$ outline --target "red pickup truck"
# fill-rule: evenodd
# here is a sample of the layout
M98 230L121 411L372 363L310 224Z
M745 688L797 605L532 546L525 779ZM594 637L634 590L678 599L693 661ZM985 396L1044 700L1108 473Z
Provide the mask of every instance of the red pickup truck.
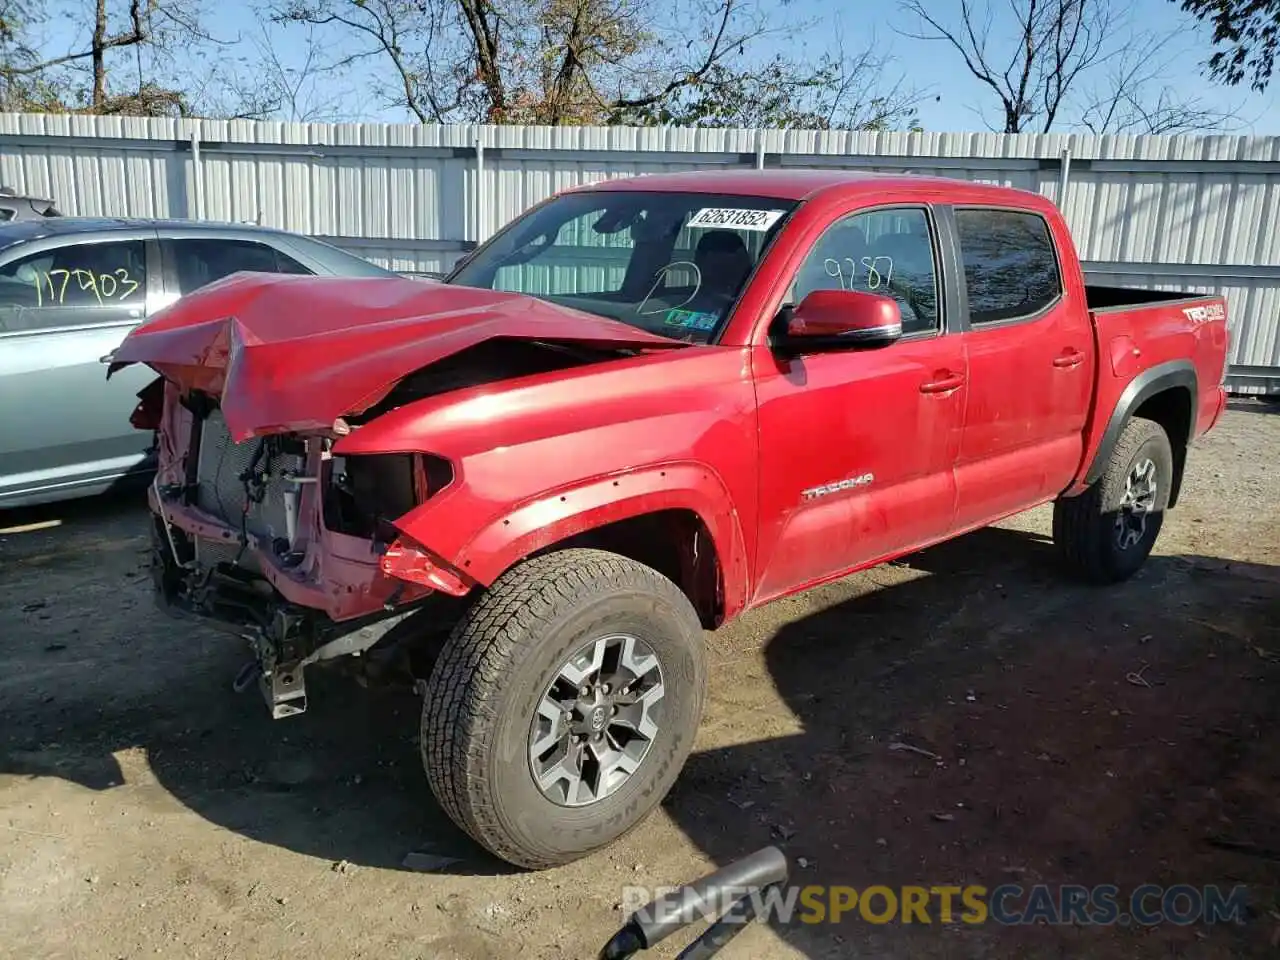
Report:
M746 610L1052 501L1054 535L1068 570L1097 583L1123 581L1143 565L1181 483L1189 444L1221 416L1228 330L1221 298L1087 285L1063 217L1046 198L1012 189L934 178L783 170L654 175L570 190L532 208L467 257L443 282L237 274L185 298L130 335L111 360L148 363L161 376L141 394L134 425L157 431L159 470L152 488L156 588L166 604L223 623L251 639L257 678L275 717L305 709L304 668L323 660L372 653L390 638L447 631L422 691L421 751L431 789L451 818L497 856L531 869L569 862L613 840L638 823L670 789L695 739L708 678L703 635Z

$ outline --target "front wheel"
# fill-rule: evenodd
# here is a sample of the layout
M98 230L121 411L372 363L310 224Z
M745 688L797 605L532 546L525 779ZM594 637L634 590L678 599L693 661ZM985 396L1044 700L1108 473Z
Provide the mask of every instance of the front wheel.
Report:
M1134 417L1123 429L1103 476L1083 494L1054 502L1053 538L1069 571L1087 581L1102 584L1120 582L1132 576L1145 562L1159 534L1170 495L1173 476L1173 457L1169 438L1159 423Z
M504 861L536 870L573 861L619 838L645 818L669 790L689 754L700 721L706 689L706 658L701 626L692 605L675 584L652 569L621 556L597 550L571 549L531 559L508 571L481 596L453 631L428 680L422 717L421 750L431 789L448 815L474 839Z

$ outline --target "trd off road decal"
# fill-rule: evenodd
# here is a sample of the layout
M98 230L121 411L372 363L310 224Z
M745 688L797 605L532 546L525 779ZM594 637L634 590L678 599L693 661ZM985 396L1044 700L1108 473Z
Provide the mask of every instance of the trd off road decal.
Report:
M1195 324L1225 320L1225 310L1222 304L1216 303L1185 308L1182 311L1189 321Z
M687 226L691 228L712 228L716 227L763 232L771 228L784 213L780 210L757 210L737 208L702 208L688 222Z

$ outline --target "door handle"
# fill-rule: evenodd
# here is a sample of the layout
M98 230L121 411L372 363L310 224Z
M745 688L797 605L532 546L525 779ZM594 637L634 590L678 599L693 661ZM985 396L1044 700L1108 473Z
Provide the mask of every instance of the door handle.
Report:
M964 375L956 373L947 373L939 379L923 383L920 387L921 393L930 394L945 393L956 389L964 384Z
M1053 365L1058 368L1071 368L1080 365L1084 359L1084 355L1081 351L1075 350L1070 350L1057 357L1053 361Z

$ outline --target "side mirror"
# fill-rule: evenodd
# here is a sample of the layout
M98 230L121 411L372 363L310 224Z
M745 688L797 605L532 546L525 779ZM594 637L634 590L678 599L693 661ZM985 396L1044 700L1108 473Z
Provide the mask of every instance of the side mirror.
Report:
M849 349L863 349L887 346L897 341L903 334L900 308L893 298L865 292L821 289L812 291L796 306L785 308L778 316L773 333L774 346L781 352L791 355Z

